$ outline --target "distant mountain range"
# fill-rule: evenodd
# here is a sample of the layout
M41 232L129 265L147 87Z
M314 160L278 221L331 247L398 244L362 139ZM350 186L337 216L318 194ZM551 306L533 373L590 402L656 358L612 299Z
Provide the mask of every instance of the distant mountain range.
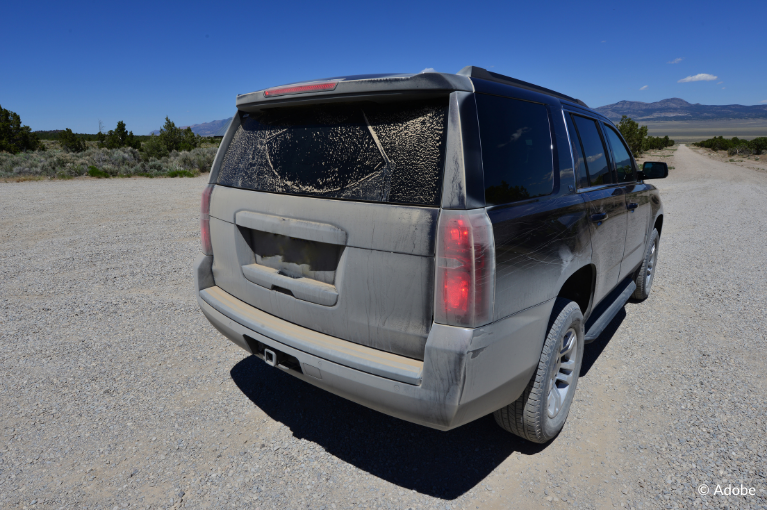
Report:
M712 105L692 104L680 98L672 98L650 103L634 101L623 101L594 109L616 123L620 120L622 115L626 115L636 121L653 122L676 121L715 121L727 119L767 119L767 105L746 106L742 105ZM223 136L232 117L189 126L194 133L203 136ZM152 134L158 134L160 130L154 130Z
M631 101L621 101L617 103L596 108L594 109L614 122L620 121L622 115L626 115L636 121L651 121L655 122L674 121L687 121L708 120L715 121L727 119L767 119L767 105L746 106L740 105L712 105L692 104L680 98L672 98L650 103Z
M192 125L190 126L181 126L182 129L186 129L186 127L190 127L195 134L202 136L223 136L224 132L228 126L231 120L231 116L230 118L219 120L215 120L210 122ZM149 134L159 134L160 130L155 130Z

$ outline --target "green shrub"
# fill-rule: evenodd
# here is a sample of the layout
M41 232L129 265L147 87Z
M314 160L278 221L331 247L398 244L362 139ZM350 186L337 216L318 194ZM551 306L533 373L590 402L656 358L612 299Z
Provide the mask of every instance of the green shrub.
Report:
M137 150L141 148L141 142L136 138L132 132L133 131L128 132L123 121L118 121L115 130L111 130L106 134L100 132L97 134L98 144L101 148L115 149L125 147L133 148Z
M672 146L676 143L667 136L662 137L664 138L659 137L647 136L647 137L644 143L645 150L656 150L661 149Z
M195 174L187 170L173 170L166 173L167 177L175 178L176 177L195 177Z
M92 165L88 167L88 172L87 172L90 177L101 178L109 178L110 174L104 171L99 169Z
M736 155L760 155L767 150L767 137L759 137L749 141L734 137L728 140L721 136L698 142L693 144L697 146L717 151L727 151L729 156Z
M17 154L21 152L40 150L45 151L45 146L41 143L36 134L32 133L30 128L21 124L20 116L14 112L4 109L0 105L0 152L7 152L11 154Z
M143 151L146 159L156 158L158 159L170 156L172 152L192 151L200 146L202 142L202 137L194 134L190 128L183 129L179 128L166 116L164 125L157 136L151 135L149 139L143 143Z
M59 141L62 148L66 151L75 153L84 152L87 147L85 142L74 134L71 129L67 128L59 134Z
M623 137L629 146L632 153L636 156L642 153L645 148L645 141L648 129L647 126L640 126L630 118L624 115L623 115L618 125L618 127Z

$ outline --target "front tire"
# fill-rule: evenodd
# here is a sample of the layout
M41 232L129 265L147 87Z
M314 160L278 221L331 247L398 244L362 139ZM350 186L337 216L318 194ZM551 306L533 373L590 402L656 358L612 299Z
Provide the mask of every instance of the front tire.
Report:
M527 387L519 399L494 413L495 420L504 429L516 435L535 443L546 443L555 437L564 426L575 392L581 367L584 347L583 318L580 308L575 302L562 298L557 298L552 313L552 318L537 369Z

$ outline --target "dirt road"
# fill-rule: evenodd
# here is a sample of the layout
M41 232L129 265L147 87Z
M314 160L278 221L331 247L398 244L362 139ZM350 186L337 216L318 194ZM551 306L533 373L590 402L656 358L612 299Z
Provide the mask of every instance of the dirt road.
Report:
M598 341L587 347L578 390L565 431L548 446L534 446L505 433L488 417L445 434L384 416L306 385L248 356L218 334L199 313L194 296L190 265L198 252L198 203L205 179L76 180L0 184L0 425L0 508L441 508L677 508L702 507L767 508L767 298L767 173L712 160L683 146L667 159L674 168L668 180L658 182L666 208L658 271L650 299L627 305ZM751 495L713 494L728 487L754 489ZM704 497L697 490L702 483L710 489Z

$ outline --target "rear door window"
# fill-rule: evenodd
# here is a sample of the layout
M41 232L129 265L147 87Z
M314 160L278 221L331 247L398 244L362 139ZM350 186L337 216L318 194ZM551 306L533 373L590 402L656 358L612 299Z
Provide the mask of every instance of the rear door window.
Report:
M583 149L584 157L591 186L596 186L615 183L615 181L609 167L607 157L607 152L600 134L598 126L594 120L576 115L572 115Z
M519 100L481 94L477 94L476 98L480 128L485 189L485 198L487 205L502 204L547 195L553 191L554 182L552 141L547 108L543 105Z
M439 204L446 138L448 103L446 99L382 103L368 102L273 108L255 113L239 112L241 123L228 147L216 181L221 185L268 192L329 198L435 206Z
M618 182L630 182L635 180L634 169L632 159L629 151L621 138L613 128L605 124L605 132L612 150L613 157L615 164L617 174Z

